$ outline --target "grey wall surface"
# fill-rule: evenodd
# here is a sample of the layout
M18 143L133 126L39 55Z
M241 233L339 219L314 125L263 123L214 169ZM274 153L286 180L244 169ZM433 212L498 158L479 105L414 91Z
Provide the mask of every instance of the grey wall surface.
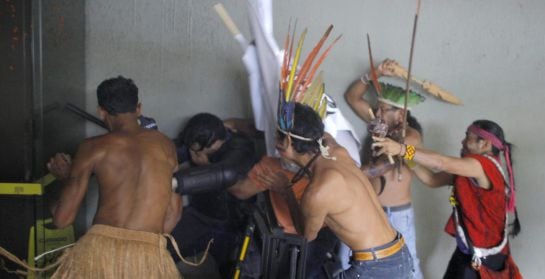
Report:
M86 31L87 45L86 54L87 86L89 109L93 109L96 104L95 89L102 80L120 74L133 79L139 88L143 105L143 114L155 118L158 122L160 130L172 137L176 136L182 124L190 116L198 112L207 111L213 112L220 117L249 116L249 102L247 95L246 73L240 59L242 53L211 8L213 1L87 1L86 14L87 27ZM233 9L233 17L238 18L245 22L245 11L241 1L231 1L239 10Z
M33 163L33 135L32 131L33 121L32 88L31 84L32 78L31 74L32 70L30 54L31 30L31 18L32 10L30 1L21 1L13 2L5 1L0 4L0 51L2 55L0 61L0 92L1 96L0 107L0 120L2 127L0 146L0 182L20 182L32 179Z
M86 94L84 94L86 77L85 72L85 7L84 2L78 1L55 0L53 1L42 1L42 57L41 62L42 78L43 130L42 140L43 150L43 161L41 166L45 166L45 162L56 153L62 151L74 155L78 144L85 136L85 120L63 108L67 102L85 109Z
M464 106L452 106L430 98L413 112L424 127L424 146L454 156L458 155L466 127L474 120L484 118L491 119L503 126L508 140L515 144L514 157L517 180L519 213L523 226L522 234L511 241L513 255L526 278L541 278L545 270L545 261L541 254L545 247L541 200L545 197L543 164L545 135L541 121L545 116L543 111L545 80L545 17L545 2L538 0L517 1L497 0L468 0L458 1L436 0L423 2L419 21L413 69L414 76L434 81L464 100ZM95 0L86 2L85 12L86 108L92 112L96 105L95 88L103 79L121 74L133 78L141 90L144 114L156 118L162 131L174 138L184 121L193 114L202 111L210 111L222 117L250 117L246 75L240 57L242 52L211 8L215 1L201 0L173 0L153 1L121 0L115 1ZM415 1L398 0L340 1L283 0L274 2L274 26L277 40L282 43L290 18L297 18L299 26L309 28L306 49L316 41L330 23L336 25L332 35L343 33L343 38L334 48L322 67L325 72L326 90L336 98L344 112L362 134L364 126L344 103L342 96L350 82L369 70L365 34L371 35L376 62L390 57L407 66ZM449 214L448 189L432 190L416 182L413 188L419 251L426 278L441 278L454 247L455 242L442 231ZM222 1L245 35L249 35L245 1ZM86 134L91 135L104 132L89 124Z

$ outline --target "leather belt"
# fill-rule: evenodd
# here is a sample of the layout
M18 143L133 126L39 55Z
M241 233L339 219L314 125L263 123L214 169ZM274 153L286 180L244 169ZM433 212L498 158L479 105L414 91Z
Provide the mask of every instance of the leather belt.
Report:
M405 210L411 208L411 202L408 203L403 205L395 206L384 206L382 207L385 212L396 212Z
M402 249L405 243L403 238L401 235L398 239L394 240L396 242L391 245L385 248L379 250L371 251L352 251L352 260L359 261L366 261L379 259L388 257L396 253Z

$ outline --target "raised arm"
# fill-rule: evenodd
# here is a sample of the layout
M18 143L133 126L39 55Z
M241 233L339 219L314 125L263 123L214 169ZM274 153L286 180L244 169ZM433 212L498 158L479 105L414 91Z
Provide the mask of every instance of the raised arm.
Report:
M80 145L73 161L74 162L70 162L68 155L59 153L54 156L47 165L52 174L56 176L61 182L63 186L59 200L53 204L52 208L53 222L59 228L64 228L73 223L88 187L89 178L93 171L98 154L93 149L93 145L87 140Z
M371 121L373 118L369 112L371 106L368 101L363 98L363 97L371 83L367 77L371 77L371 74L367 74L357 79L353 82L348 89L345 94L345 98L347 102L355 113L363 120L367 122ZM389 59L385 59L377 68L376 71L377 77L384 76L396 76L392 65L397 62Z
M364 95L368 88L367 81L358 79L353 82L348 89L345 94L345 98L347 102L354 112L363 120L367 122L371 122L372 118L369 112L369 110L371 107L368 101L363 98Z

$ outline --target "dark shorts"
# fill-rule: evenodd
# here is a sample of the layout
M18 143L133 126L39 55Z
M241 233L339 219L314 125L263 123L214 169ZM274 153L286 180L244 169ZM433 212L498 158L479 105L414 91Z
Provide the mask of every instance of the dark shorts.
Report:
M457 247L450 260L446 271L443 278L450 279L456 279L460 278L467 279L476 279L480 278L478 272L472 268L471 264L472 260L472 255L465 254ZM494 271L499 271L504 269L505 263L507 256L502 254L498 254L489 256L485 259L482 260L482 264Z

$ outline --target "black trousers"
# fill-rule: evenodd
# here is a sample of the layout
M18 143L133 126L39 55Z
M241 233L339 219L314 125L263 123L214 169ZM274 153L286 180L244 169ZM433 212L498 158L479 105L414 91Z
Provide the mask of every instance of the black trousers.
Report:
M457 247L450 260L446 271L443 278L446 279L476 279L480 278L478 272L471 267L472 255L465 254ZM503 270L507 256L502 254L496 254L488 257L482 261L482 265L484 265L488 268L497 271Z
M237 248L240 243L242 237L241 232L237 231L226 221L223 222L210 220L204 220L202 215L195 209L190 206L184 208L184 211L181 219L171 233L175 239L179 246L182 256L189 257L197 254L205 250L209 240L213 238L214 241L210 249L210 255L213 257L219 268L219 271L223 278L230 278L235 261ZM175 261L179 260L173 249L169 249Z

